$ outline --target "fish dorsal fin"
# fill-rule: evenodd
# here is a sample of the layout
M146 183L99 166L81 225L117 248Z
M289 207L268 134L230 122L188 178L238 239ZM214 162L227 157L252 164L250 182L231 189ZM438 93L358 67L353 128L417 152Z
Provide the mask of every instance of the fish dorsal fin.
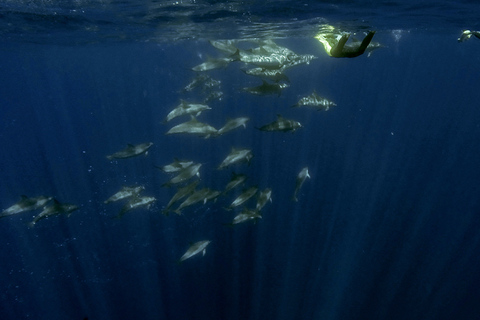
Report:
M262 45L259 49L258 52L259 50L260 55L267 55L271 53L269 50L265 49L266 48Z
M279 114L277 114L277 120L284 120L283 116Z
M22 195L20 196L22 200L26 200L29 198L25 195Z
M230 58L234 61L238 61L240 58L240 50L238 47L235 52L236 53L234 53L228 57Z
M128 142L127 147L132 148L134 148L134 145L129 143Z
M236 56L240 55L240 49L238 48L237 47L235 53L234 53L229 57Z
M55 198L53 198L53 201L55 205L60 205L60 202Z

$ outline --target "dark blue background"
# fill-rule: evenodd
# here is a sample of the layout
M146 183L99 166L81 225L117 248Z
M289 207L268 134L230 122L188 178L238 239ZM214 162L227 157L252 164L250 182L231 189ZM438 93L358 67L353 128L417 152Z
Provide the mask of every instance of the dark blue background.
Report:
M0 208L5 208L18 201L20 195L53 195L60 201L82 206L71 215L41 220L33 230L26 227L34 213L30 212L0 220L0 319L12 319L196 319L478 319L480 292L480 196L480 89L480 40L457 43L458 33L405 32L398 43L390 31L379 31L373 39L389 46L357 59L334 59L327 56L316 39L302 38L276 41L298 53L319 56L312 63L287 70L292 85L280 96L252 96L239 89L260 84L257 79L242 74L239 62L208 74L222 81L223 100L210 103L211 109L198 118L220 128L228 117L249 116L248 126L215 139L163 135L170 128L160 123L185 95L179 91L196 75L189 68L218 53L206 42L93 44L81 46L6 44L0 50ZM175 191L160 186L170 178L153 167L169 163L176 157L202 162L201 185L221 190L229 180L231 170L215 170L232 147L251 147L255 156L250 165L235 168L249 176L247 184L273 188L273 203L265 205L261 221L226 228L234 215L222 209L234 198L233 194L214 203L186 209L183 216L159 214ZM158 198L151 210L132 211L119 220L114 219L122 204L103 205L103 201L124 185L145 184L144 194ZM298 99L315 91L339 104L327 112L290 108ZM296 119L305 126L294 134L261 132L253 128L275 120L276 114ZM148 142L155 142L148 156L110 162L105 157L130 143ZM180 265L175 264L190 242L211 239L206 256L197 256ZM312 178L304 183L297 203L291 201L297 173L308 165Z

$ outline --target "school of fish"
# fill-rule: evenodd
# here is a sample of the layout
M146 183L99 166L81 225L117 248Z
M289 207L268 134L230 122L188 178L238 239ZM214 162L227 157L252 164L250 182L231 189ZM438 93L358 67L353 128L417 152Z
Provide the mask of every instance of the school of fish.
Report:
M255 87L238 88L242 91L254 95L275 95L280 96L283 90L289 87L290 80L285 73L288 69L303 64L308 64L317 57L310 55L300 55L285 47L279 46L272 40L247 41L243 40L216 40L209 43L223 55L218 58L212 58L190 69L197 74L193 78L179 93L187 93L197 90L205 97L197 101L188 101L180 98L178 105L165 114L165 118L158 121L171 127L164 134L169 135L189 135L201 137L205 139L218 138L233 130L246 129L250 118L246 116L228 118L223 126L218 129L199 119L205 112L214 112L208 103L214 100L222 100L224 95L220 89L221 81L213 79L206 73L211 70L224 68L233 63L242 64L240 70L247 75L261 79L261 84ZM227 212L235 212L230 221L225 221L225 225L232 226L249 221L257 222L262 216L262 212L268 203L272 201L272 189L268 186L261 188L245 174L237 172L245 165L254 165L255 159L251 149L245 146L234 146L224 159L218 159L217 170L233 169L230 180L222 190L215 190L201 185L200 174L202 163L198 163L193 160L180 160L172 156L174 162L155 167L166 175L163 187L177 189L169 202L163 205L160 212L167 216L171 213L183 215L192 207L206 206L208 202L216 202L218 198L225 197L234 189L244 188L230 199L223 208ZM22 195L21 200L1 212L0 218L14 215L28 211L42 210L28 225L32 228L41 220L60 215L69 215L78 209L77 205L59 202L55 197L40 196L32 198ZM104 201L105 206L117 202L123 202L123 206L114 218L121 218L133 210L150 209L157 201L156 197L141 195L145 190L145 186L124 186L117 192ZM125 161L129 158L148 155L149 149L154 146L154 142L144 142L135 145L131 144L106 156L109 161ZM278 114L272 116L272 121L256 128L261 131L272 132L295 132L304 126L294 119L288 119ZM305 107L326 111L337 105L314 92L302 98L291 107ZM201 253L205 254L206 248L212 241L201 240L192 243L178 261L179 263ZM307 178L310 178L308 167L303 167L297 175L295 188L292 188L293 200L298 201L300 189ZM295 178L292 174L292 185ZM178 124L170 125L178 120Z

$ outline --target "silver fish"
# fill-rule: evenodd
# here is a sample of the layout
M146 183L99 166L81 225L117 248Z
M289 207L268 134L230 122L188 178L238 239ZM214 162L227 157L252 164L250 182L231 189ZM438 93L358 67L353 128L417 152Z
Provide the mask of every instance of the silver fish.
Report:
M224 68L231 62L233 61L233 59L229 57L224 57L222 58L212 58L207 61L196 66L191 69L194 71L207 71L215 69Z
M283 67L279 69L275 69L271 70L258 67L259 68L255 68L246 70L241 69L245 74L258 77L265 79L271 80L276 82L283 81L289 82L289 78L283 73L284 69Z
M229 207L225 208L228 210L230 210L241 205L254 196L258 189L258 188L254 186L255 187L250 187L250 188L244 191L231 203Z
M29 223L29 227L34 227L37 222L42 219L47 218L51 216L57 215L65 213L69 216L71 213L79 208L78 206L71 204L63 204L59 202L55 199L53 199L54 203L52 205L44 207L43 211L41 213L34 217L33 221Z
M233 221L232 221L231 225L233 225L245 222L251 220L261 219L262 217L257 210L252 210L244 209L241 213L234 217Z
M223 92L219 91L212 91L214 92L210 92L207 97L203 100L203 103L208 103L214 100L222 100L223 94L224 96Z
M456 40L459 42L463 42L471 38L472 36L472 35L480 39L480 31L463 30L461 36Z
M212 40L210 41L209 41L212 46L221 51L225 53L230 55L234 54L237 50L236 45L238 42L238 40Z
M191 245L188 249L183 255L180 259L179 262L183 262L184 260L188 259L201 252L203 252L203 256L204 256L206 252L206 248L209 244L212 241L205 240L203 241L199 241Z
M205 74L198 74L188 85L184 87L183 91L185 92L189 92L200 86L204 86L205 82L212 78L209 76Z
M156 167L167 173L177 172L180 171L185 168L188 167L194 163L193 161L181 161L175 158L173 163L160 167Z
M241 117L237 118L228 120L224 126L218 130L218 132L214 135L217 136L218 136L242 126L245 128L246 128L246 124L249 120L249 118L247 117Z
M204 91L208 90L212 90L215 87L220 87L221 83L221 81L220 80L216 80L210 77L208 77L205 81L203 85L203 87Z
M169 130L166 134L172 134L185 133L201 135L205 136L207 138L212 135L217 133L218 130L211 126L207 124L200 122L194 117L189 121L175 126Z
M293 51L285 47L280 46L270 39L266 39L268 40L262 40L259 47L251 50L252 53L265 55L275 53L283 56L288 57L295 54Z
M293 132L302 127L300 123L296 121L283 118L281 115L277 115L277 120L269 124L263 126L259 128L258 129L262 131L279 131L286 132L291 131Z
M243 183L247 178L247 176L243 174L238 174L232 173L232 177L231 180L226 186L224 193L225 194L229 191Z
M213 200L216 202L217 197L221 195L222 193L221 191L209 189L209 191L205 199L204 204L208 201Z
M284 89L290 86L289 85L285 83L276 83L270 84L263 80L263 81L262 85L254 87L247 87L243 88L243 91L249 92L249 93L257 95L265 95L276 94L280 96L283 89Z
M261 211L268 201L272 202L271 196L272 192L272 190L268 188L260 192L257 198L256 211Z
M25 195L21 195L21 200L16 203L8 208L3 210L0 214L0 218L20 213L27 211L35 210L40 208L44 206L47 202L53 199L52 197L38 196L40 197L29 198Z
M195 181L184 187L178 189L177 193L173 196L165 208L162 212L165 214L168 214L170 208L174 203L187 196L193 193L195 189L199 182L200 181L196 180Z
M301 55L293 54L295 55L291 55L288 57L288 61L284 64L284 68L288 68L302 64L306 64L308 65L312 60L318 58L315 56L307 54L305 55Z
M105 201L103 202L106 204L123 199L134 196L137 196L141 191L145 189L144 186L128 187L124 186L122 189L110 197Z
M210 191L207 187L196 191L192 194L183 202L180 205L174 212L180 215L181 214L181 210L185 208L186 207L190 206L199 202L205 202L206 198Z
M263 53L261 49L254 53L250 53L246 51L240 50L238 53L239 60L246 63L252 64L258 67L266 69L278 69L282 67L287 60L286 56L276 53L271 53L264 50Z
M145 207L149 210L150 206L157 200L153 197L138 197L138 196L130 199L130 201L126 204L124 206L117 217L120 218L126 213L134 209Z
M190 115L199 116L203 111L207 110L211 110L211 109L208 105L200 104L189 103L184 100L181 100L181 103L168 114L164 122L168 122L173 119L180 116L185 115Z
M302 169L297 176L296 182L296 186L292 200L296 202L298 201L297 196L298 193L306 178L311 178L308 171L308 167L306 167Z
M111 160L116 159L122 159L134 157L143 154L147 155L148 153L149 148L154 144L150 142L147 143L144 143L136 145L128 144L126 148L111 155L107 155L107 159Z
M180 215L181 214L181 210L188 206L190 206L199 202L203 202L204 205L207 201L208 201L213 199L217 197L221 194L221 192L212 190L208 188L204 188L195 192L186 199L174 212Z
M237 150L233 147L232 150L229 155L225 158L218 168L219 170L236 163L245 162L245 161L249 163L253 156L251 150L247 149L241 149Z
M308 106L313 107L319 111L322 110L328 111L330 107L333 107L337 105L333 102L321 97L314 91L311 95L302 98L294 105L292 107Z
M311 60L316 59L316 57L312 55L299 55L294 52L286 47L282 47L278 45L271 40L267 40L262 43L260 47L251 50L251 53L257 54L262 56L277 57L281 57L281 66L272 69L283 69L301 64L309 64ZM271 67L265 67L271 69Z
M186 181L195 176L200 176L199 172L199 168L203 165L201 164L193 164L181 170L178 175L173 178L168 182L163 185L164 186L168 186Z

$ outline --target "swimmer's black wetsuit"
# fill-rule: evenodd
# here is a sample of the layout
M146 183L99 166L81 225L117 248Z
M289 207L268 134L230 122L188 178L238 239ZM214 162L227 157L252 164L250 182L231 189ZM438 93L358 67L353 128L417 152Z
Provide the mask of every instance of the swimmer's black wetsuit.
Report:
M350 35L343 35L337 44L330 50L330 54L332 57L343 58L351 58L356 57L363 54L370 43L376 31L371 31L363 40L360 45L346 46L346 43Z

